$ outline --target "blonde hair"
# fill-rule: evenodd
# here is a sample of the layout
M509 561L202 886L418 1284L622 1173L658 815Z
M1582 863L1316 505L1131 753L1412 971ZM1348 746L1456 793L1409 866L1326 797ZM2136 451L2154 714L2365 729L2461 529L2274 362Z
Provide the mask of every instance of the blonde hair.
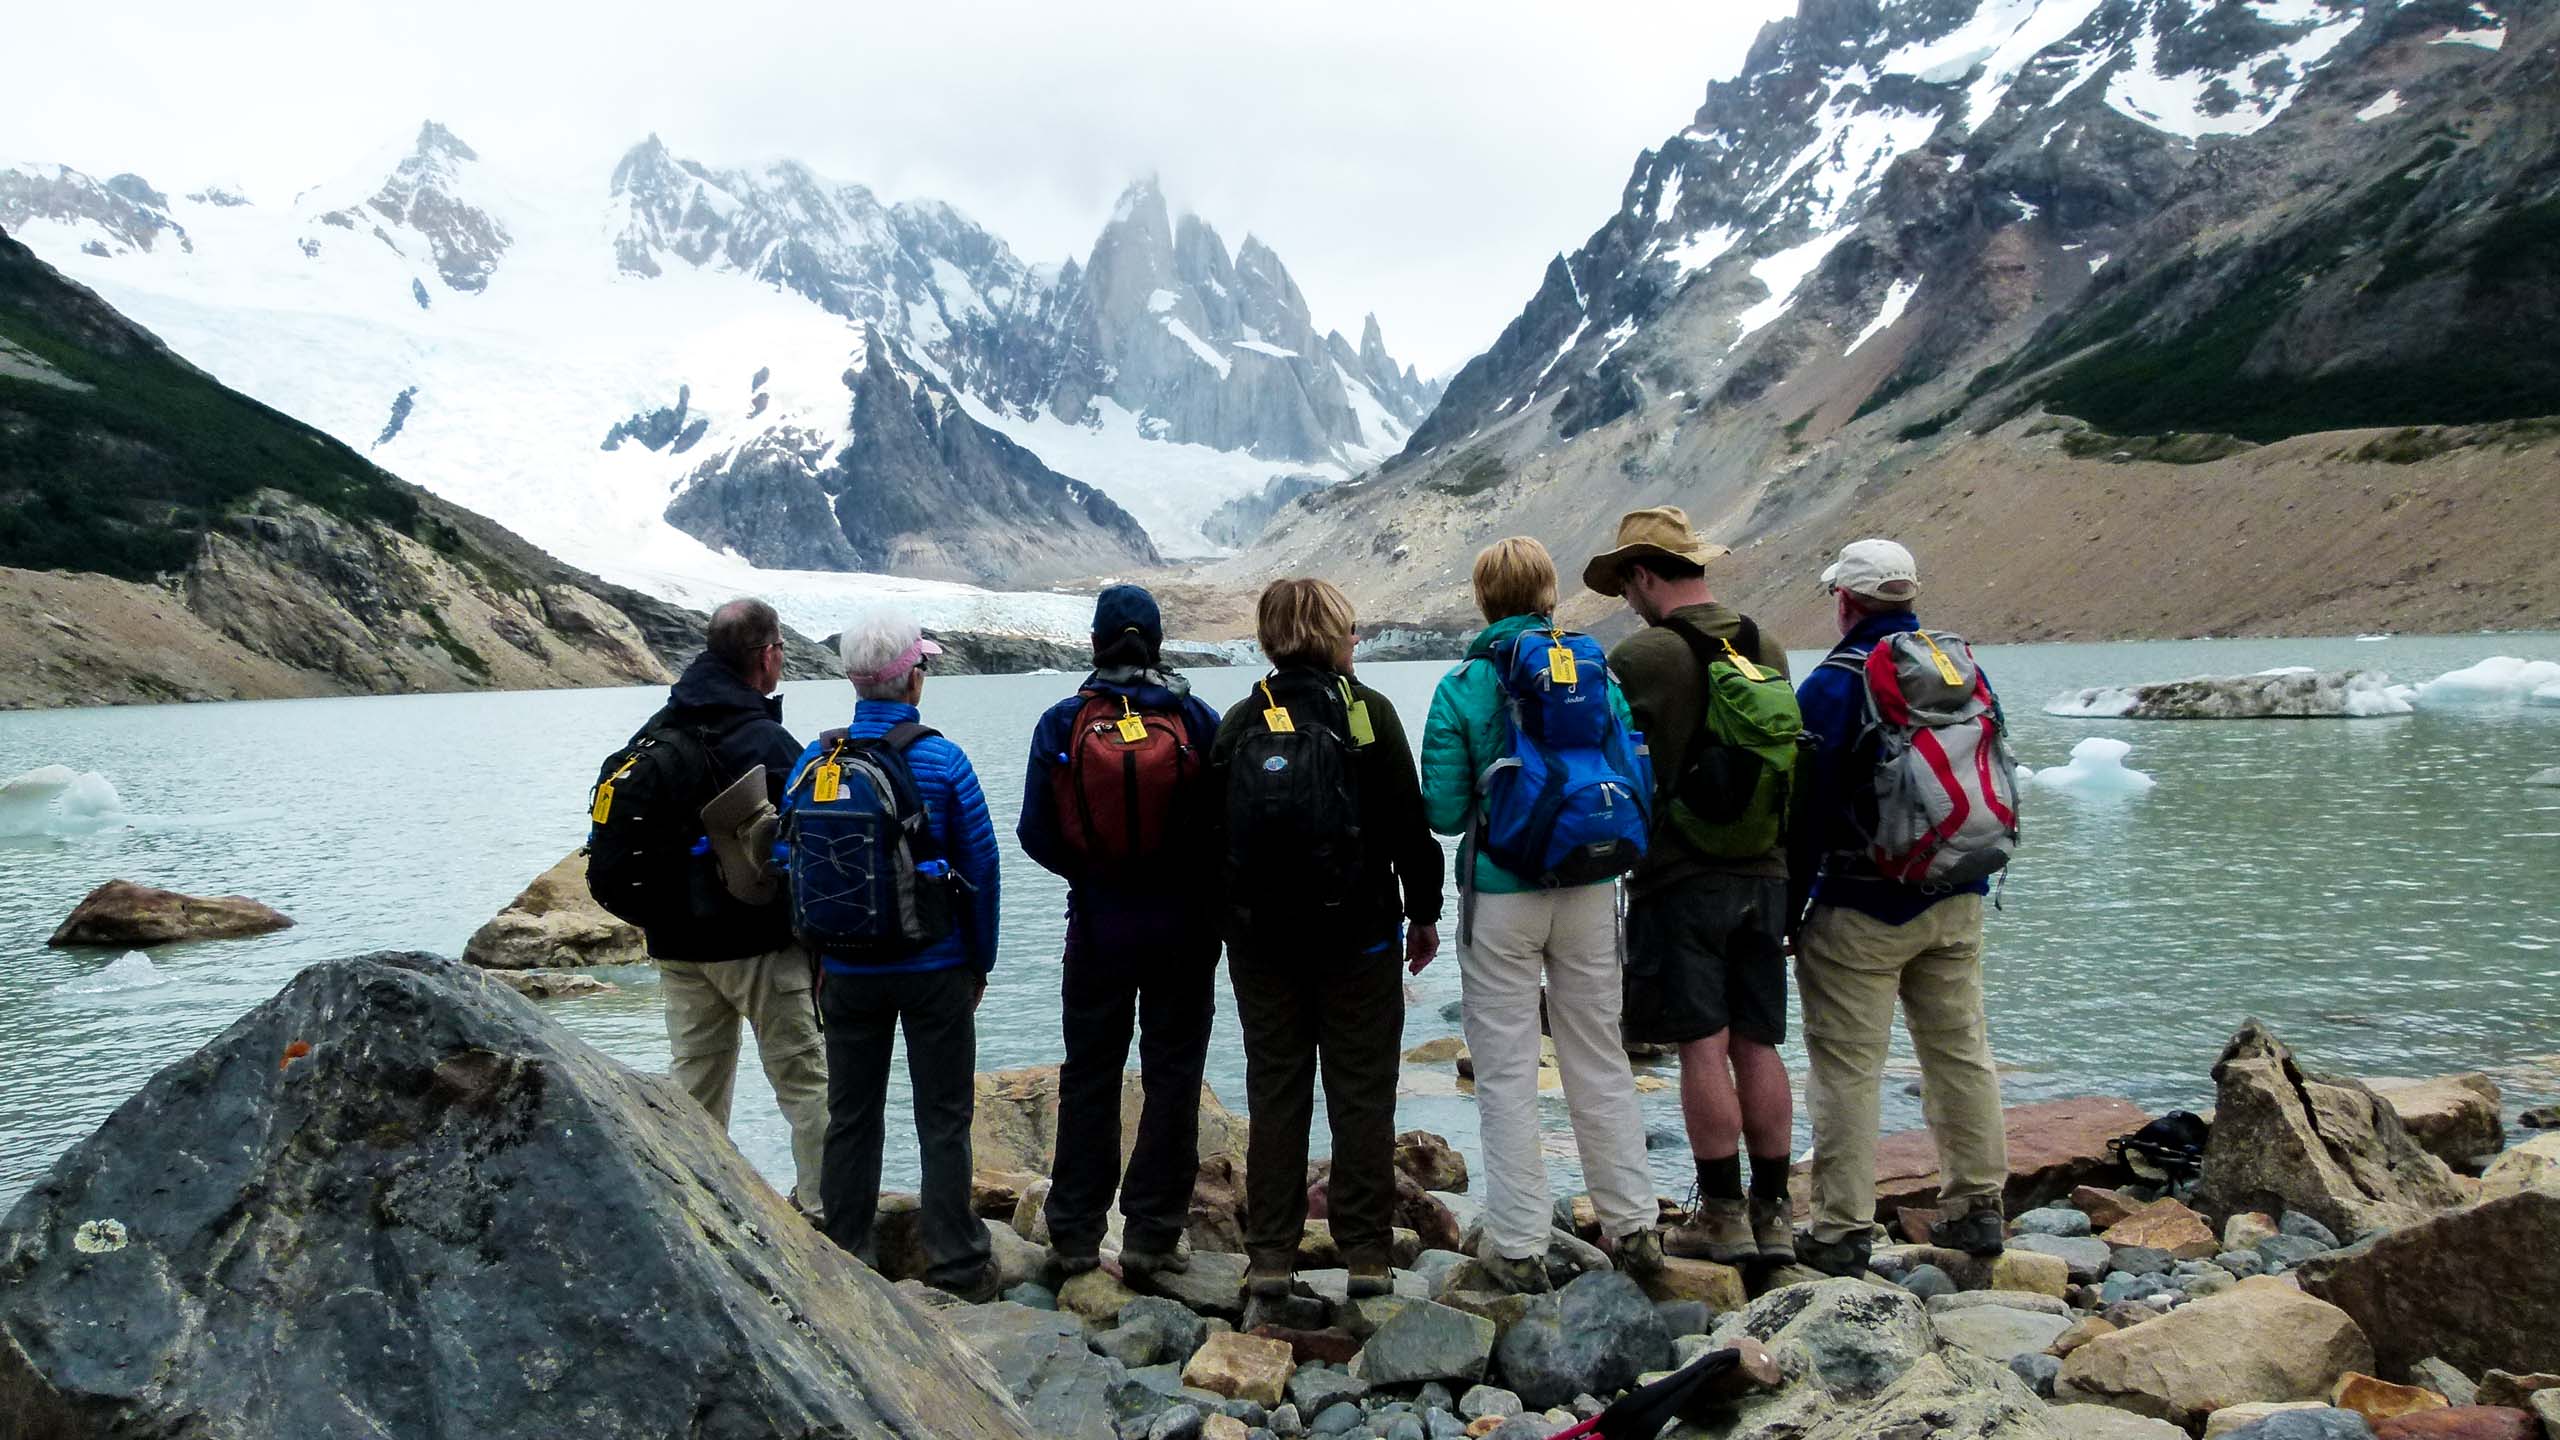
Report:
M1295 577L1273 581L1260 595L1257 613L1257 639L1272 664L1304 663L1332 667L1352 639L1355 617L1352 605L1339 589L1322 579Z
M1472 581L1475 601L1485 621L1492 622L1519 615L1548 616L1556 606L1559 580L1551 555L1541 542L1532 537L1516 536L1497 541L1479 552L1473 564Z

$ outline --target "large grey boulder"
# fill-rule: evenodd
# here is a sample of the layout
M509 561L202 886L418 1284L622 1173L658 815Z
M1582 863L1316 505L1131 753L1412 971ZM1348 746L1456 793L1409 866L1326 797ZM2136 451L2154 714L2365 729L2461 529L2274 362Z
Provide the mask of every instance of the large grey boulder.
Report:
M2411 1136L2388 1101L2357 1079L2305 1072L2287 1046L2252 1019L2229 1042L2212 1072L2217 1084L2217 1108L2201 1171L2205 1208L2218 1213L2301 1211L2342 1237L2413 1224L2467 1200L2454 1174Z
M1952 1348L1941 1350L1931 1319L1916 1296L1851 1279L1831 1279L1775 1289L1720 1322L1711 1340L1720 1347L1746 1335L1765 1343L1784 1377L1778 1389L1747 1396L1710 1432L1726 1440L1836 1440L1883 1434L1960 1434L1984 1440L2046 1440L2054 1434L2035 1395L2004 1366Z
M1074 1315L1002 1302L983 1306L955 1306L939 1313L940 1322L992 1368L1036 1435L1053 1440L1116 1440L1115 1421L1123 1417L1113 1397L1130 1382L1131 1371L1119 1362L1089 1350L1085 1323ZM1160 1401L1145 1406L1151 1414Z
M1495 1348L1498 1374L1528 1409L1539 1410L1563 1404L1578 1394L1611 1395L1631 1384L1638 1375L1671 1366L1670 1334L1654 1304L1636 1282L1611 1270L1576 1277L1553 1296L1534 1300L1525 1317L1505 1330Z
M793 1213L699 1107L666 1080L633 1072L577 1040L520 997L463 966L421 954L380 954L315 965L196 1053L163 1071L66 1156L0 1221L0 1437L177 1436L239 1440L281 1436L663 1437L1025 1437L1030 1433L984 1363Z

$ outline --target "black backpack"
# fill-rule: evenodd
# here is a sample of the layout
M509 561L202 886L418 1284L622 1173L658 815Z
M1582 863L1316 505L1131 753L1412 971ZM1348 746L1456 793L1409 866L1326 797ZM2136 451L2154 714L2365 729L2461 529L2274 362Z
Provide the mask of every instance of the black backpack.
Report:
M719 770L710 748L716 736L701 729L671 724L663 710L601 765L589 807L588 882L593 899L612 915L659 937L716 923L735 909L721 903L725 896L704 840L701 811L722 788Z
M1257 686L1265 708L1247 726L1230 759L1227 785L1228 893L1241 934L1280 934L1321 942L1360 939L1369 899L1362 895L1363 858L1348 683L1312 684L1283 678L1284 700L1266 680Z

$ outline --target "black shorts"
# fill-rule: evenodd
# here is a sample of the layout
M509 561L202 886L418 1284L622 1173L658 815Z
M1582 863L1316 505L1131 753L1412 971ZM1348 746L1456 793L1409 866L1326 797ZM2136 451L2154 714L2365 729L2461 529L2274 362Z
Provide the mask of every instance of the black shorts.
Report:
M1775 1046L1786 1034L1786 972L1782 922L1788 894L1785 880L1706 872L1675 879L1658 890L1631 898L1626 922L1625 1027L1630 1041L1681 1045L1730 1029L1739 1037Z

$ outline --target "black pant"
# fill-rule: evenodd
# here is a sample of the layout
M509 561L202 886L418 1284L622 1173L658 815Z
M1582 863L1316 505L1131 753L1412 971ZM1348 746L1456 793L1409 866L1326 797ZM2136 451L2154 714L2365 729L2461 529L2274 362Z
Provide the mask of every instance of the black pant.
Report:
M868 1264L877 1265L872 1230L879 1196L885 1105L894 1035L903 1026L923 1177L920 1211L931 1284L962 1287L976 1280L991 1251L984 1227L973 1211L971 1130L974 1112L974 1001L980 974L967 966L924 973L889 975L824 975L822 996L829 1070L828 1113L820 1186L829 1237Z
M1245 1040L1249 1115L1246 1238L1256 1260L1286 1266L1297 1249L1305 1218L1307 1161L1315 1082L1320 1065L1334 1148L1328 1199L1331 1230L1347 1264L1386 1263L1391 1250L1394 1197L1394 1133L1404 1011L1399 946L1353 955L1230 948L1230 972Z
M1060 1075L1057 1143L1046 1213L1052 1242L1062 1255L1096 1254L1116 1187L1130 1249L1170 1252L1188 1225L1190 1200L1197 1175L1200 1093L1213 1014L1217 949L1213 932L1175 944L1128 949L1095 945L1085 926L1071 921L1066 942L1062 998L1065 1056ZM1124 1176L1121 1167L1123 1073L1135 1021L1139 1036L1143 1104Z

